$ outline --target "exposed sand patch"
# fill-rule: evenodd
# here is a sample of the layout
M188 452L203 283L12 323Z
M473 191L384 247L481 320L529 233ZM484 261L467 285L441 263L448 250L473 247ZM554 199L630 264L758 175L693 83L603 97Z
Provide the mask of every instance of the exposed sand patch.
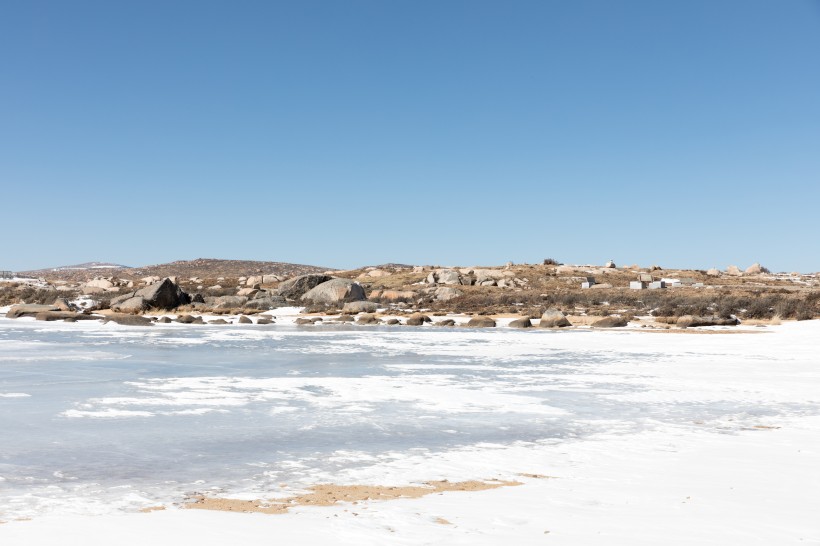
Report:
M479 491L523 484L516 481L476 481L452 482L444 481L427 482L421 486L384 486L324 484L311 487L306 494L274 500L248 500L201 497L194 497L192 501L183 504L183 508L239 512L254 512L270 514L283 514L290 508L298 506L330 506L340 502L356 502L370 500L392 500L400 498L417 498L432 494L453 491Z

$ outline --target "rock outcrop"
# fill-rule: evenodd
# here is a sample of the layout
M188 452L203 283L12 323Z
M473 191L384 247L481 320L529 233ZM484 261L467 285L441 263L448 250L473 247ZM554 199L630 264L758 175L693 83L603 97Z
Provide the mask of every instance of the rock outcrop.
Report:
M27 316L34 316L41 312L60 311L59 307L52 305L26 304L12 305L6 314L6 318L12 319Z
M344 304L342 311L346 313L356 314L359 313L375 313L379 306L375 303L367 301L355 301L353 302L349 302Z

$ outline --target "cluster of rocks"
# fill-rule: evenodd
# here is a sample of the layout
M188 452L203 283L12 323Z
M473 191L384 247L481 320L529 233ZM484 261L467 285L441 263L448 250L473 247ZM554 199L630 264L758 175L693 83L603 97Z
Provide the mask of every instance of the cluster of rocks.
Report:
M483 269L438 269L430 272L425 279L425 283L433 285L452 285L475 286L494 286L502 288L517 288L524 287L528 284L529 280L525 278L518 278L513 271L507 270Z

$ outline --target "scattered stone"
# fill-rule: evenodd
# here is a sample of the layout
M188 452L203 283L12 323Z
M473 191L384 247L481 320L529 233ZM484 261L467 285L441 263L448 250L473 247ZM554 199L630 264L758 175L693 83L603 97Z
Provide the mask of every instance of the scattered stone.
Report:
M706 273L707 276L715 277L719 277L721 274L720 270L719 270L715 268L710 268Z
M294 321L296 325L312 325L315 323L313 319L305 318L298 318Z
M509 323L509 327L514 328L528 328L532 327L532 323L529 318L525 317L526 318L521 318L513 320Z
M553 309L547 309L542 316L538 325L541 328L558 328L571 326L570 322L567 318L564 313L559 310Z
M604 266L604 268L613 269L617 267L614 261L613 260L609 260Z
M470 327L482 328L489 327L495 327L496 325L495 321L491 318L486 316L476 316L478 317L473 317L467 322L465 326Z
M452 327L456 324L455 320L451 319L444 319L433 324L436 326L448 327Z
M754 263L754 264L745 269L745 274L760 274L766 272L767 270L758 263Z
M208 321L208 324L212 324L219 325L229 324L229 322L224 319L220 319L222 318Z
M238 323L241 324L253 324L253 321L245 315L241 315L238 319Z
M341 314L336 320L340 322L354 322L355 318L351 315L347 314Z
M184 314L177 317L176 322L184 324L190 324L194 323L195 319L196 318L188 314Z
M392 319L388 319L386 322L387 325L396 325L400 324L400 322L399 320L395 318L390 318Z
M727 275L736 276L742 276L743 274L740 270L736 265L729 265L726 271Z
M595 328L611 328L624 327L628 325L628 321L621 317L612 316L608 316L594 322L591 326Z
M276 323L274 321L269 318L265 317L261 317L257 319L257 325L264 325Z
M156 322L158 323L167 324L172 322L172 321L169 317L165 316L158 318Z

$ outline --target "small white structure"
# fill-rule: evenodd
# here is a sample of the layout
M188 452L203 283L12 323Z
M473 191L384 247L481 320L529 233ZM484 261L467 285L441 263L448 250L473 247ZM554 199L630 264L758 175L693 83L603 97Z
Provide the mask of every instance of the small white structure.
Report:
M646 283L642 281L630 281L629 289L640 290L642 290L647 288L647 283Z
M656 281L649 283L648 288L651 289L662 289L666 288L666 284L665 281L661 280L662 281Z

